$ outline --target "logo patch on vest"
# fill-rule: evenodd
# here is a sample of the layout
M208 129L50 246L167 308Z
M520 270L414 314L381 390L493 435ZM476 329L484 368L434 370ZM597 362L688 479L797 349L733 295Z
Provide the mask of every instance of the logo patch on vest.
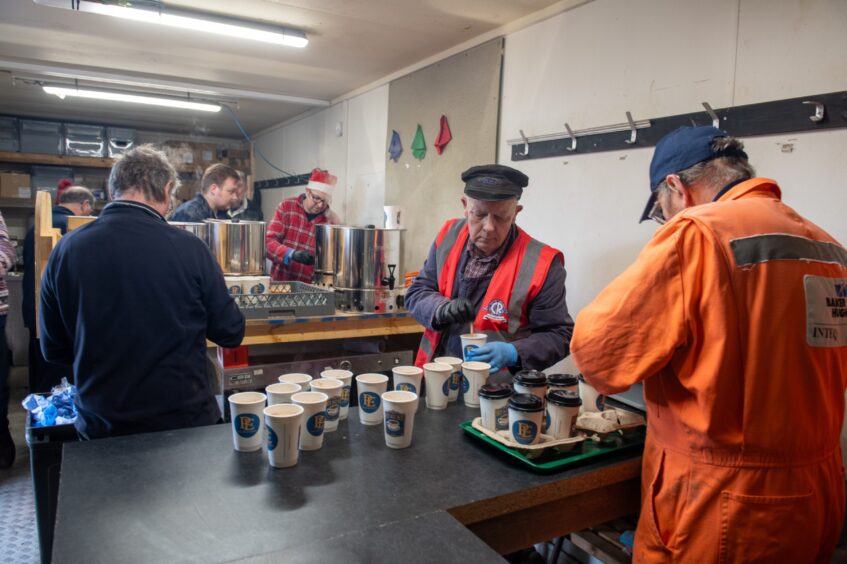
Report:
M504 302L499 299L492 300L486 307L485 305L483 309L487 311L483 318L497 322L504 323L507 321L506 313L506 306Z

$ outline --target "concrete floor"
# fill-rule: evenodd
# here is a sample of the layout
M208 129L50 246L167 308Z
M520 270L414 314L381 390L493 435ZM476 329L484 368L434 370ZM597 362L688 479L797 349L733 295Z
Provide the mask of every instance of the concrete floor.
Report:
M9 410L10 430L15 441L17 454L14 465L10 469L0 470L0 548L0 564L30 564L39 562L38 538L35 520L35 511L30 470L29 452L25 438L25 429L26 413L20 403L27 394L27 367L11 367L10 380L10 401Z

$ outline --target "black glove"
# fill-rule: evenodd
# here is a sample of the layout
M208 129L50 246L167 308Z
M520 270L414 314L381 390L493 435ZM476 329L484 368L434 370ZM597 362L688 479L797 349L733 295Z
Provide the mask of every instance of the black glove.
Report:
M456 298L439 306L435 312L434 321L435 328L445 328L451 325L465 323L472 321L475 316L474 308L471 302L465 298Z
M310 253L306 251L302 250L297 250L292 253L291 258L293 261L307 265L313 265L315 261L315 257Z

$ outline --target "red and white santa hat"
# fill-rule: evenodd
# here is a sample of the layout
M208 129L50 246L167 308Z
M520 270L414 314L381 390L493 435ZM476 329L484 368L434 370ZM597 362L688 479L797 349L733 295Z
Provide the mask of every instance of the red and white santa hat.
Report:
M315 168L312 172L307 186L309 189L322 192L331 198L338 178L327 171Z

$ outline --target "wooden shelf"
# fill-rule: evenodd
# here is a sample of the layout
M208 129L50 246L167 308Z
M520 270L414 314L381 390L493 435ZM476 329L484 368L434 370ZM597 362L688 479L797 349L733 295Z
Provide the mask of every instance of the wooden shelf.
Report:
M41 165L99 168L111 168L114 159L109 158L89 157L58 155L35 153L12 152L0 151L0 162Z
M32 210L34 209L35 201L31 199L15 198L0 198L0 209L6 210L10 208L19 209L25 209Z

